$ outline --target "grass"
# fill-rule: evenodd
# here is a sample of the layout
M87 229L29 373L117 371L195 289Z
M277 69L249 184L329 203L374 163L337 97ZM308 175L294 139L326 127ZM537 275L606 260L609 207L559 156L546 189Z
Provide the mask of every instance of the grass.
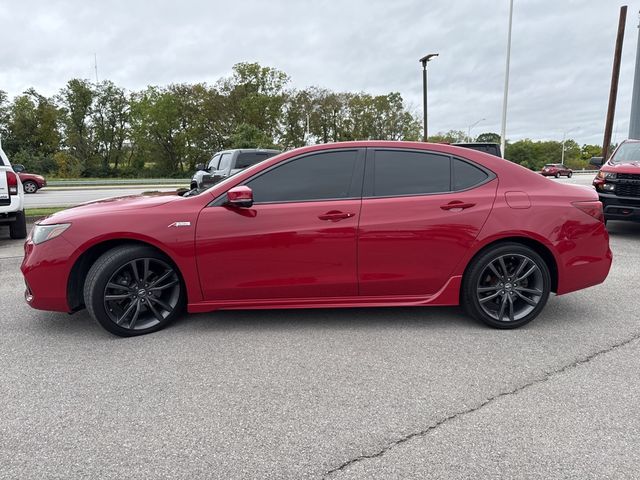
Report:
M37 208L25 209L25 213L27 217L44 217L63 210L70 207L49 207L47 208Z

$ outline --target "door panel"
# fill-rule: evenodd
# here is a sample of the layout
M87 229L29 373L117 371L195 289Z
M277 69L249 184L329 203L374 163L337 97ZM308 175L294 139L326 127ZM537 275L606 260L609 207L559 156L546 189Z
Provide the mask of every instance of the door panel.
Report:
M486 220L493 206L498 182L494 179L481 186L467 191L428 195L385 198L364 198L360 218L358 253L359 271L359 295L426 295L435 293L442 288L460 259L472 244Z
M357 295L357 228L362 199L343 200L292 203L259 204L249 208L235 208L220 206L205 208L201 213L197 224L196 245L198 267L205 300L326 297Z

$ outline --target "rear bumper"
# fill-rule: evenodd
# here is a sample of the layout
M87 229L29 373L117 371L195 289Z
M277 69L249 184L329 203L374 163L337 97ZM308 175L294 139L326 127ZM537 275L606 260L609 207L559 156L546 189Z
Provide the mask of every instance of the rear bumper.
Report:
M599 193L599 199L602 203L605 217L608 220L618 220L640 222L640 198L632 197L623 197L612 194Z
M11 212L7 213L0 213L0 225L4 225L12 223L16 220L16 217L19 212Z

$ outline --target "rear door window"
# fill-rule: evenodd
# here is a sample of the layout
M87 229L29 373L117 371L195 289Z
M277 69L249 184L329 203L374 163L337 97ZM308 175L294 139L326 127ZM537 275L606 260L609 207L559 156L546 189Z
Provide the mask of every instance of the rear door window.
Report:
M449 156L426 152L391 150L376 150L374 154L373 177L373 196L402 196L449 192L451 188L451 160Z

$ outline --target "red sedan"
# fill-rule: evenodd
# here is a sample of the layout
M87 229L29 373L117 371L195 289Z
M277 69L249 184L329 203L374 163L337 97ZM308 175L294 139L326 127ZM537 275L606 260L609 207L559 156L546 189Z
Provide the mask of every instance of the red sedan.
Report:
M196 196L163 195L126 197L86 204L52 215L35 226L25 245L25 257L21 267L27 285L26 300L33 308L70 313L85 307L110 332L124 336L143 334L165 327L183 311L202 312L223 309L260 309L391 306L462 305L470 315L496 328L513 328L526 324L541 312L551 292L563 294L601 283L608 275L612 258L600 203L593 189L552 183L531 171L482 152L441 144L367 141L317 145L285 152L243 171Z
M23 165L17 164L13 166L14 171L18 174L24 189L25 193L29 194L36 193L40 189L46 186L47 182L43 176L26 172Z
M553 176L558 179L561 176L566 176L571 179L573 173L571 169L562 164L546 164L543 168L540 173L544 176Z

